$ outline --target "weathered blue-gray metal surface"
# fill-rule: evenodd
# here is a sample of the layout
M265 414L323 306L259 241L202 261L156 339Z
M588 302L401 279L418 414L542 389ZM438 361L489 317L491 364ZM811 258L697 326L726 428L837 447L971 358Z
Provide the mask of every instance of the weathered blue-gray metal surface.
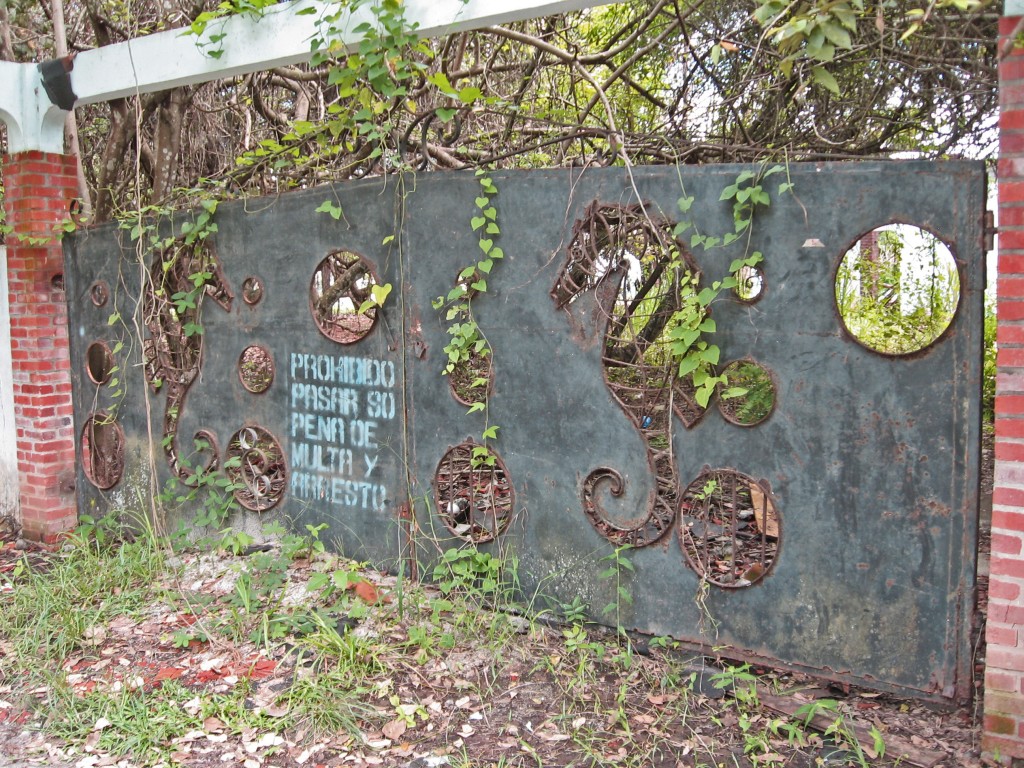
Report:
M750 357L773 372L776 407L766 421L748 429L728 422L714 406L689 430L674 419L671 453L679 489L666 497L685 507L682 491L708 467L733 469L773 501L775 554L769 572L749 587L705 585L686 561L677 510L669 532L650 545L627 551L636 572L623 575L633 602L620 604L622 624L645 633L729 648L728 655L769 660L834 678L940 701L968 697L978 498L985 177L981 165L907 163L797 164L788 169L795 188L758 214L750 241L693 254L706 280L721 278L746 247L763 252L764 290L756 304L724 299L713 306L723 363ZM178 442L204 428L217 435L222 463L256 439L244 427L265 429L279 442L288 485L273 508L247 517L284 515L299 524L323 522L346 554L392 567L412 553L427 567L448 546L463 544L439 516L435 474L450 447L479 439L486 422L454 399L441 372L449 322L430 305L481 252L470 224L480 186L472 174L429 174L398 183L369 180L220 208L215 247L234 300L228 312L207 301L201 366L183 399ZM495 173L504 260L496 265L473 311L495 354L487 421L501 427L492 448L500 458L498 479L466 471L475 493L505 493L513 505L510 525L481 548L516 556L522 588L567 604L577 595L598 613L614 596L612 582L599 576L614 545L583 511L587 478L606 467L621 475L624 491L616 498L602 482L595 490L612 524L627 527L645 516L654 488L650 443L616 398L606 379L600 289L559 307L552 297L575 227L592 203L628 205L642 200L650 213L676 220L682 193L695 198L688 216L704 234L731 231L732 209L719 195L743 167L718 166ZM125 431L125 476L106 492L79 477L83 510L128 501L149 479L141 349L133 328L107 324L114 307L128 320L140 287L134 247L110 228L79 235L67 253L78 424L94 411L110 412ZM835 274L843 253L864 234L892 221L922 226L949 244L957 260L962 293L950 331L923 353L887 358L851 340L835 309ZM344 346L318 332L311 315L310 284L320 260L340 249L362 255L394 290L366 339ZM111 385L95 385L84 372L88 344L120 339L126 347L116 354L125 393L115 409ZM242 388L236 368L244 348L264 345L277 368L272 385L261 395ZM160 444L165 394L150 396L154 466L166 478L168 460ZM259 479L266 451L256 451L248 481L257 497L273 483ZM253 306L241 300L243 279L259 276L265 296ZM110 301L97 308L91 290L98 279L110 285ZM339 221L314 210L329 197L345 214ZM445 464L445 481L459 470Z

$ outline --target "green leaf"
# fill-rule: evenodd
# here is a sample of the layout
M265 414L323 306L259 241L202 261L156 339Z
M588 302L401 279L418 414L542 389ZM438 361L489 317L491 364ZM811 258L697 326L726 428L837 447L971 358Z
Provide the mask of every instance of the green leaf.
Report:
M483 431L482 435L483 439L497 439L497 433L500 428L498 425L492 425Z
M844 5L839 5L832 8L832 13L846 29L855 32L857 27L857 15L854 10Z
M465 104L470 105L483 96L482 92L478 87L472 86L467 86L458 91L458 97L461 102Z
M500 259L504 257L503 250L499 247L495 247L489 252L489 256L493 259Z
M695 200L695 196L690 196L688 197L682 197L678 199L677 204L680 211L684 213L688 212Z
M384 284L375 284L371 286L371 296L374 303L382 307L392 290L392 284L388 283Z
M482 217L473 217L471 220L471 226L474 231L482 227L486 224L486 218Z
M487 255L492 249L493 245L493 240L485 238L481 238L478 244L481 250Z
M439 108L434 112L442 123L446 123L450 121L459 110L452 108Z
M837 47L848 50L852 48L852 42L850 34L845 28L838 23L830 21L825 21L818 27L824 30L824 35Z
M688 350L697 341L701 334L700 329L692 329L688 330L681 330L679 333L674 335L681 343L684 350Z
M713 387L702 387L695 392L695 398L700 406L703 408L707 408L709 402L714 390Z
M812 79L816 84L820 85L836 95L839 95L840 92L838 83L833 75L822 66L819 65L812 67Z
M336 206L331 200L325 200L320 206L315 209L315 212L327 213L335 220L340 220L343 212L342 208L340 206Z
M487 284L485 279L481 279L476 281L471 284L471 288L480 292L487 292Z
M467 415L475 412L482 411L486 409L486 402L478 402L471 405L467 411Z
M483 209L489 206L490 200L486 197L481 196L475 198L475 204L477 208Z
M493 260L489 259L485 259L477 263L477 269L485 274L490 274L493 267Z

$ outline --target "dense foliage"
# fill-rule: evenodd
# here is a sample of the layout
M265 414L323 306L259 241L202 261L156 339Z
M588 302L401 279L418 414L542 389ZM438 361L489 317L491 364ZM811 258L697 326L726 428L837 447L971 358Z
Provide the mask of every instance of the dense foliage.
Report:
M419 42L402 27L402 4L387 0L373 4L378 24L370 44L334 59L328 27L314 62L77 109L87 197L98 221L124 208L168 199L175 190L214 180L220 196L271 192L331 180L411 169L421 171L482 165L524 167L602 164L846 158L912 152L929 157L989 153L996 110L997 11L971 0L942 0L922 9L912 0L866 4L861 0L786 5L776 0L640 0ZM231 41L211 43L202 3L131 0L51 0L53 4L0 0L0 60L37 61L55 56L54 21L64 12L68 50L80 51L167 28L192 27L210 51Z

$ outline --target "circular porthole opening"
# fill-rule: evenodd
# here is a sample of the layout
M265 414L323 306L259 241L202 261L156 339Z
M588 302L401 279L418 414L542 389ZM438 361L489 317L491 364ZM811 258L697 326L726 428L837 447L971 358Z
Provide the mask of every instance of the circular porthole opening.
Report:
M249 276L243 281L242 288L242 297L246 304L255 305L263 298L264 290L263 284L259 277Z
M435 500L440 518L454 535L477 544L491 541L508 527L513 513L513 491L507 470L499 457L485 446L469 441L448 449L438 465L434 477Z
M112 352L105 342L93 342L86 350L86 371L89 378L94 384L103 385L108 382L115 368L115 364Z
M770 372L760 364L748 359L732 361L722 370L727 383L719 388L718 407L724 418L737 426L750 427L760 424L767 419L775 407L776 393L775 386Z
M118 483L123 475L125 464L125 437L122 428L106 413L101 412L91 415L87 420L81 435L81 455L84 473L91 483L101 490L109 489Z
M101 307L105 305L109 299L109 289L105 281L96 281L91 286L89 290L90 301L97 307Z
M754 303L762 296L764 289L764 271L758 266L745 266L740 267L736 275L737 283L733 290L735 295L742 303Z
M706 469L685 489L680 502L680 539L687 561L697 574L712 584L725 588L746 587L758 582L769 572L777 556L781 534L780 514L771 495L765 487L746 475L731 469Z
M960 300L960 280L956 262L949 247L933 234L914 225L892 224L875 229L858 239L845 254L836 273L835 292L838 311L845 329L863 346L885 355L898 356L913 354L927 348L943 335L954 318Z
M262 346L252 345L245 349L239 359L239 375L242 385L247 391L258 394L266 391L274 380L274 365L269 351Z
M284 454L279 443L272 433L260 426L247 426L236 432L229 440L225 468L236 489L233 496L246 509L259 512L272 508L281 500L286 489L286 470Z
M314 320L321 333L340 344L352 344L358 342L370 333L376 321L378 310L377 306L370 306L364 311L359 310L371 296L371 289L377 282L371 266L367 260L357 254L339 249L325 257L315 269L310 286L310 305Z

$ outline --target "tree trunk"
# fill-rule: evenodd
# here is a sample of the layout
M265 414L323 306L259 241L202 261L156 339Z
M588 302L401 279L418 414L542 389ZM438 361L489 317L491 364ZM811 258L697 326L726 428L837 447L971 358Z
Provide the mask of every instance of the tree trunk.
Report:
M76 171L78 191L78 196L82 204L82 213L89 219L92 215L92 205L90 191L86 182L83 166L76 115L72 109L66 117L65 126L66 142L71 154L76 158ZM63 0L51 0L52 19L54 30L54 39L55 51L59 59L68 55Z
M7 7L7 0L0 0L0 60L10 61L14 61L15 57L11 35L9 13Z
M181 134L184 115L190 101L189 95L184 88L176 88L170 92L168 98L159 108L157 114L157 124L154 141L152 180L153 185L152 198L155 203L168 197L172 190L179 161L179 154L181 146Z

